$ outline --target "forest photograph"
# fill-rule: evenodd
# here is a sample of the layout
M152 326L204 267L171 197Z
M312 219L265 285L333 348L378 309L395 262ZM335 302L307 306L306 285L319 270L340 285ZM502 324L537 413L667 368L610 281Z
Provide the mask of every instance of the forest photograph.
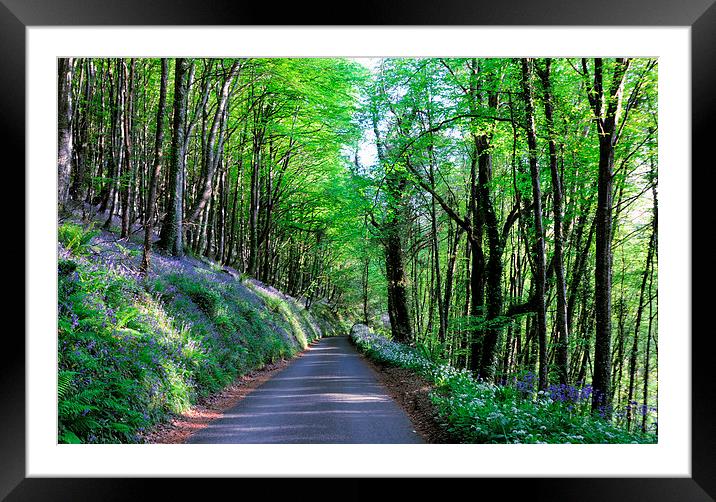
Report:
M57 58L57 443L308 444L653 444L658 443L659 354L658 324L658 58L619 57L149 58Z

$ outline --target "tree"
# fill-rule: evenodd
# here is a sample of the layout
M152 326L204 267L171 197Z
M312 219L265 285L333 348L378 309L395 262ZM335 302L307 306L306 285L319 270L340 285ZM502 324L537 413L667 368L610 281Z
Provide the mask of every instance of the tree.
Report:
M161 58L161 75L160 94L157 113L154 158L149 187L149 193L147 199L147 203L145 227L143 254L141 269L143 274L148 274L150 263L151 242L154 224L157 187L161 169L162 159L162 149L164 133L164 119L167 89L168 69L168 63L166 58Z
M58 173L58 205L61 210L68 203L73 152L72 133L72 89L73 67L73 58L58 58Z
M211 129L208 135L204 163L205 174L201 186L200 193L193 207L189 212L186 219L186 223L191 223L197 220L200 213L205 207L211 195L215 172L219 162L220 152L216 152L217 137L223 137L223 128L225 128L227 119L226 116L230 87L240 67L241 60L235 60L229 70L226 76L220 91L220 98L212 122ZM219 150L223 141L219 140Z
M185 152L185 142L184 133L189 85L188 73L191 62L184 58L177 58L175 64L175 76L173 114L172 139L170 151L169 194L169 201L165 218L162 227L159 245L172 255L179 256L184 255L183 234L183 215Z
M546 323L545 298L546 271L544 239L544 234L542 218L542 197L540 183L540 175L537 158L537 149L533 97L532 70L533 60L526 58L522 58L522 81L526 114L530 172L532 184L534 231L534 281L535 293L533 306L537 313L537 334L539 342L539 389L546 389L548 382Z
M569 384L568 369L569 355L568 351L569 343L569 333L567 319L566 284L564 269L562 220L563 203L562 182L558 167L556 134L554 120L554 109L552 87L550 76L552 59L546 58L542 67L538 65L536 69L542 84L544 96L544 110L548 134L550 175L552 184L553 204L554 262L556 294L557 298L556 327L558 341L557 356L557 367L560 384Z
M402 342L409 342L413 338L407 295L407 280L404 267L402 235L405 226L401 223L404 212L403 201L407 183L407 179L399 167L395 165L395 159L389 159L386 152L386 148L378 126L377 105L373 105L371 112L373 129L379 161L385 173L386 213L383 223L379 226L384 245L387 291L387 302L392 334L395 340ZM406 127L402 122L402 118L396 115L397 124L399 128Z
M598 192L596 216L595 316L596 324L592 409L607 416L611 415L609 398L610 394L611 350L611 274L612 206L614 151L621 129L620 124L624 81L631 61L627 58L618 58L614 63L609 89L605 92L604 69L604 59L595 57L593 83L587 85L588 98L596 121L599 144L599 155ZM588 76L589 72L587 60L582 58L583 75Z

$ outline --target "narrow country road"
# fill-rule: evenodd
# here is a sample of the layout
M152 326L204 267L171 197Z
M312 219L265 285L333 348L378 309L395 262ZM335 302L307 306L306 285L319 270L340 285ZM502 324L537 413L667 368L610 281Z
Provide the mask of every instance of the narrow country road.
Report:
M347 336L323 338L278 374L256 389L218 419L189 438L188 443L220 444L235 443L367 443L424 443L413 428L407 415L392 399L378 382L372 370L350 343Z

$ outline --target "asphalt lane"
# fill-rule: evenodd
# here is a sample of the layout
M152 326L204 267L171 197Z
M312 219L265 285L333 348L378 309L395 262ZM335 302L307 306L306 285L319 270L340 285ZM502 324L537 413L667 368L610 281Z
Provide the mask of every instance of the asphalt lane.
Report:
M424 443L415 431L407 415L386 392L378 382L373 371L350 343L347 336L323 338L278 374L260 386L204 429L192 435L186 443L199 444L270 443L288 444L345 443L390 444Z

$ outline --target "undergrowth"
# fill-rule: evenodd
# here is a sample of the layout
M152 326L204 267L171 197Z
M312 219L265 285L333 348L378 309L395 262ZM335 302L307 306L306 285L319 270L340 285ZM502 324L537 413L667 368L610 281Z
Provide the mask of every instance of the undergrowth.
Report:
M95 231L71 223L60 226L59 239L66 250L58 262L58 440L62 443L115 443L138 442L147 428L185 410L200 397L220 390L240 375L268 363L293 356L321 333L310 320L308 313L287 300L275 299L267 309L245 301L246 289L236 281L216 281L211 276L217 272L197 268L191 273L171 273L144 279L92 260L87 256Z
M351 330L351 338L361 351L377 361L412 370L435 386L430 397L437 410L439 420L459 441L467 443L656 443L656 434L629 433L624 428L590 413L590 387L580 388L555 386L545 391L536 391L529 373L509 385L497 385L475 379L470 372L431 360L428 353L394 342L363 327Z

